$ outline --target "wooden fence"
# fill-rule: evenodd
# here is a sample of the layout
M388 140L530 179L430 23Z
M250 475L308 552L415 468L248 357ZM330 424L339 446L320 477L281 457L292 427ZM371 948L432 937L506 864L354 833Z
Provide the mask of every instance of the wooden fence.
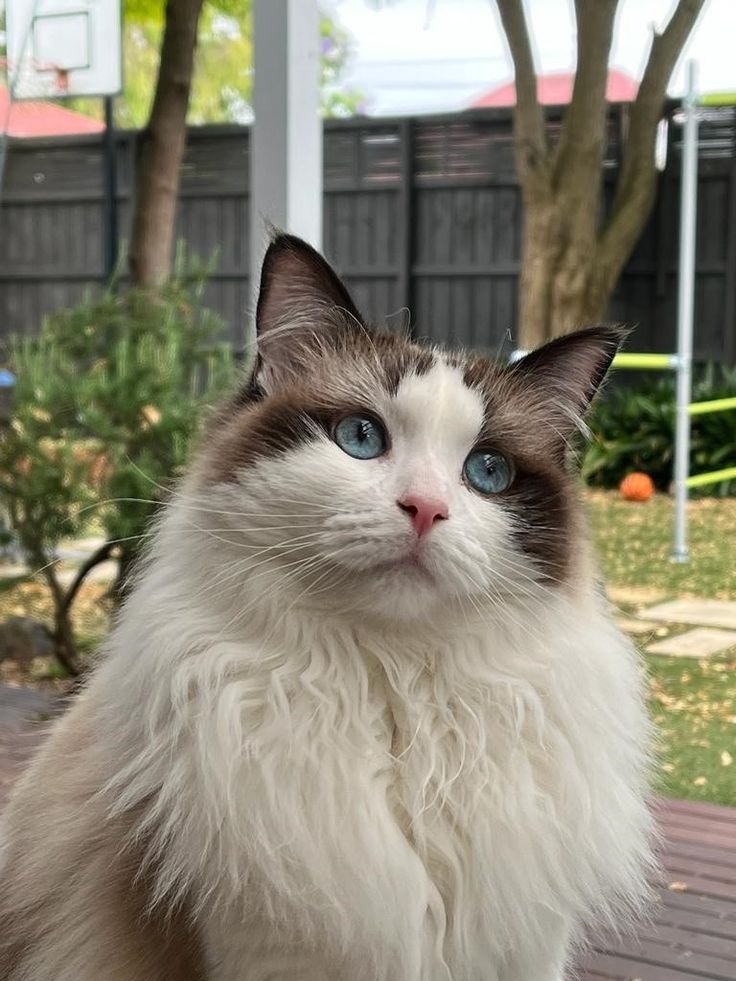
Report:
M516 325L522 219L520 194L514 170L510 113L489 110L441 117L332 121L325 124L324 247L346 278L359 304L373 319L404 326L409 315L417 334L492 350L511 345ZM97 137L11 142L0 211L0 334L36 331L44 314L77 301L85 289L104 281L104 209L102 140ZM190 130L183 172L178 235L198 257L218 256L207 301L225 317L233 346L241 348L249 299L249 131L241 127L207 127ZM696 358L736 363L736 110L710 109L701 124L696 303ZM674 350L679 196L679 129L670 119L667 164L661 176L656 209L621 280L611 308L611 317L637 324L636 350ZM127 237L140 135L127 132L118 135L118 195L122 238ZM609 191L617 169L627 110L615 109L610 114L605 184ZM559 120L548 121L553 137Z

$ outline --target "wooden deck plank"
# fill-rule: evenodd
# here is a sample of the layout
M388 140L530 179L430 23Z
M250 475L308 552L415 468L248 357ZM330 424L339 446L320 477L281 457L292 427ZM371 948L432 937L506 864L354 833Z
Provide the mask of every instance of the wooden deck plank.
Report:
M659 814L693 814L700 815L706 818L713 818L718 821L728 820L729 815L736 820L736 808L730 808L719 804L663 798L657 798L653 803L653 810Z
M736 923L736 905L726 900L717 900L713 898L685 892L668 892L661 893L661 901L665 909L678 909L687 910L702 915L707 915L729 923ZM655 909L654 916L659 915Z
M609 981L701 981L705 978L709 981L723 981L723 979L687 970L643 962L635 957L616 954L599 953L591 956L590 960L583 963L580 977L586 981L592 977L601 977ZM734 981L733 974L724 981Z
M651 922L641 925L636 938L603 938L596 944L597 950L582 961L577 977L582 981L736 981L736 809L695 802L658 800L652 805L663 839L660 854L663 878L659 890L662 903L652 911ZM667 887L677 884L675 891Z
M717 818L710 814L693 814L688 811L680 811L660 810L658 814L654 811L661 828L675 828L680 827L705 829L712 834L721 834L730 839L732 848L736 848L736 828L733 821L727 817Z
M686 885L687 891L716 898L736 901L736 882L728 882L694 874L692 872L672 871L669 878L668 886L674 883Z
M690 842L684 842L673 840L668 840L662 854L672 855L695 860L713 861L731 869L731 874L736 876L736 850L718 849L711 846Z
M736 963L733 959L702 953L696 955L690 948L672 945L662 941L643 938L627 944L625 955L637 961L653 966L682 971L717 981L733 981L736 976ZM604 953L618 956L624 953L615 948L610 950L604 950Z
M664 906L655 914L654 922L659 928L678 927L694 931L703 935L724 938L736 942L736 920L718 916L708 915L692 909Z
M704 828L679 826L673 827L664 826L662 830L669 840L702 844L723 849L729 852L733 851L733 833L728 836L720 833L712 833Z
M677 925L665 925L658 923L641 929L638 935L641 940L665 943L688 950L694 954L701 953L724 958L733 962L733 970L736 977L736 938L719 936L703 932L687 923L681 923Z
M660 820L659 825L666 836L671 837L694 830L699 833L704 833L712 837L716 836L723 839L725 848L736 849L736 826L726 821L717 821L696 817L675 816Z

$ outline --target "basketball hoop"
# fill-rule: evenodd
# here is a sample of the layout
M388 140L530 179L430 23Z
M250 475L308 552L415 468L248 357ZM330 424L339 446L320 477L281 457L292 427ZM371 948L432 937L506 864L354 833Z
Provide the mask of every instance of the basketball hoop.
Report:
M55 63L45 63L39 62L34 59L27 59L25 63L13 78L12 94L23 99L36 99L40 100L57 97L61 98L69 96L70 80L70 69Z
M56 85L59 95L65 96L69 94L69 69L63 68L56 68Z
M109 96L121 91L121 0L5 0L7 25L7 51L9 86L14 101Z
M49 64L47 65L36 65L36 72L41 73L47 73L49 77L49 81L54 90L54 94L60 97L69 96L70 70L68 67L61 66L57 64Z

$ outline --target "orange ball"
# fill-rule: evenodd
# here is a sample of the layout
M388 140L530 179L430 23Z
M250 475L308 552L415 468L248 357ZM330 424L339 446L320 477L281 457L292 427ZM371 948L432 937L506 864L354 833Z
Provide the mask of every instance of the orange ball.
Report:
M654 484L651 478L647 474L640 472L634 472L625 477L620 486L620 491L625 500L643 502L649 500L655 492Z

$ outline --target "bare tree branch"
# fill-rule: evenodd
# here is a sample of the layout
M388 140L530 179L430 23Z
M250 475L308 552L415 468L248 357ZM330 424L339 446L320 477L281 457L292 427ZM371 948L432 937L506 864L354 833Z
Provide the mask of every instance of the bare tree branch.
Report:
M522 0L497 0L498 9L514 65L516 92L516 106L514 115L515 137L519 177L528 190L534 190L536 185L547 186L549 178L549 164L544 115L537 96L537 79L530 37Z
M662 112L668 83L676 63L701 11L706 0L679 0L664 31L654 35L647 63L636 100L631 110L628 135L614 202L609 220L601 238L601 249L616 263L625 261L641 229L641 214L648 214L656 185L655 150L657 124Z
M68 614L80 589L89 573L98 565L107 560L110 556L115 547L115 542L107 541L90 556L87 560L79 569L71 585L65 594L62 606L62 612Z

